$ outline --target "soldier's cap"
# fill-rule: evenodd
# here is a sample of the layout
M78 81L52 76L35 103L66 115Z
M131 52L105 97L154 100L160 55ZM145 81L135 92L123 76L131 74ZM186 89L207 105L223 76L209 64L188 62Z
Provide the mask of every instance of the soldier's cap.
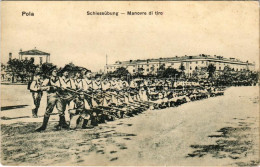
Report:
M78 73L82 74L82 71L79 69L77 69L73 71L76 73L74 74Z
M87 70L84 72L84 76L85 75L89 73L91 73L91 71Z
M33 74L36 76L41 75L43 74L41 72L37 72Z
M70 65L65 65L65 67L60 71L61 73L68 72L72 71L72 69Z
M55 71L53 70L57 70L57 68L58 67L54 66L50 68L49 71L50 72Z

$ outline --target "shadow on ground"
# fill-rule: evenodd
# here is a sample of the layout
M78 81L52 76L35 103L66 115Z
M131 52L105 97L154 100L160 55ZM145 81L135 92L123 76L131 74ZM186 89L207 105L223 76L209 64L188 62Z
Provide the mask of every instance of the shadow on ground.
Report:
M223 127L216 132L221 134L213 135L209 135L208 137L217 139L216 144L204 145L191 145L190 147L194 149L196 149L191 153L190 153L185 157L187 158L198 157L203 157L207 155L211 155L212 157L220 159L229 158L234 160L238 160L243 159L250 156L252 153L254 144L252 138L252 128L249 126L253 124L249 122L241 122L241 121L236 123L237 127ZM255 160L252 160L248 162L236 162L237 165L242 166L255 166L259 164L259 160L253 161Z
M24 108L29 105L16 105L14 106L7 106L1 107L1 111L8 110L16 109L20 108Z
M119 159L118 155L123 151L129 149L126 142L136 136L136 134L118 132L111 126L98 126L93 129L83 130L82 129L76 130L68 130L54 131L54 126L59 122L49 122L48 127L45 132L37 133L33 132L42 123L17 123L9 125L1 125L2 140L1 145L1 155L2 153L1 161L3 164L14 165L50 165L68 162L66 163L71 164L85 165L89 163L88 156L95 154L104 154L103 158L105 158L109 161L116 161ZM52 159L49 161L43 161L47 159Z

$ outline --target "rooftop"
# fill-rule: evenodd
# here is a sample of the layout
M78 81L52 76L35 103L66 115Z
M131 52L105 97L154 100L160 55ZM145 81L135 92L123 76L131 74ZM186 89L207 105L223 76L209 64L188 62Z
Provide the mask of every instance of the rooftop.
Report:
M34 49L26 51L24 51L20 50L19 54L22 55L50 55L50 53L45 52L38 50L35 48Z
M235 63L242 63L253 64L248 62L244 62L238 59L232 58L225 58L222 56L218 56L214 55L214 56L202 54L199 55L191 56L184 55L186 56L178 56L165 58L147 59L141 59L125 61L118 61L114 64L131 64L142 63L159 62L177 61L188 61L194 59L200 59L216 61L234 62Z

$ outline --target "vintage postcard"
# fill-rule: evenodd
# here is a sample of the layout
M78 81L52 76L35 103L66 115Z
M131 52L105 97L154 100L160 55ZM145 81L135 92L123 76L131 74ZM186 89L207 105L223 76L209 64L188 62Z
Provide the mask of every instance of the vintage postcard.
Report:
M1 165L6 166L259 166L259 3L254 1L108 1L4 1L1 4L1 130Z

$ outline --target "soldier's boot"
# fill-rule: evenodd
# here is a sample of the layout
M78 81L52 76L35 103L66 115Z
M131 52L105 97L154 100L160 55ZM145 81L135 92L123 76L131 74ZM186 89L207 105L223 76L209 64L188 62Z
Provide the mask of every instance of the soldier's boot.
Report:
M69 125L66 123L65 116L60 116L60 119L61 127L67 129L69 128Z
M66 123L65 116L60 116L59 119L59 124L55 126L56 130L61 130L62 128L67 129L69 129L69 125Z
M36 108L34 109L32 109L32 116L33 118L37 118L37 112Z
M49 117L44 116L43 121L43 122L42 126L36 129L35 131L38 132L44 131L46 129L49 119Z
M81 116L77 115L74 115L74 117L71 113L70 117L71 116L70 122L69 127L70 125L70 129L76 129L80 121L79 117Z
M82 129L88 129L93 128L95 127L91 124L91 120L84 119L82 127Z
M38 117L38 107L37 109L36 107L35 112L36 117Z

